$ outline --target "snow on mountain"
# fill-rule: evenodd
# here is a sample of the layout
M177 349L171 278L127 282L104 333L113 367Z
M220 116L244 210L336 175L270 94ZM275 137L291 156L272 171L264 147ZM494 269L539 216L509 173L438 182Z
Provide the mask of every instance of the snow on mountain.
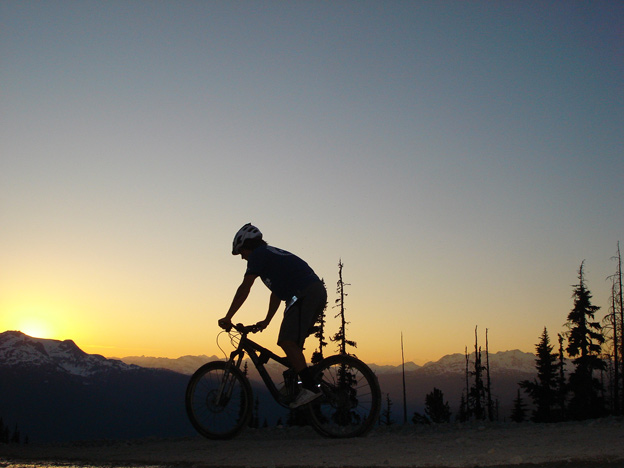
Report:
M52 366L69 374L87 376L108 370L124 370L142 368L165 369L189 375L207 362L220 359L215 356L183 356L175 359L141 356L130 356L117 359L108 359L100 355L84 353L71 339L63 341L50 339L34 338L17 331L8 331L0 334L0 363L5 366L21 365L40 366ZM490 353L490 369L494 372L535 372L535 355L517 350ZM455 353L443 357L437 361L420 366L412 362L405 363L405 373L416 372L429 375L460 374L465 372L466 364L465 354ZM378 376L402 372L402 366L369 364ZM474 365L474 352L469 355L469 365ZM482 362L485 366L485 353L482 353Z
M34 367L47 367L68 374L86 377L103 372L113 370L124 371L138 368L136 366L126 364L117 360L107 359L100 355L88 354L83 351L71 340L64 341L31 337L19 331L7 331L0 334L0 365L7 367L27 366Z
M490 353L489 358L490 370L493 372L524 372L528 373L535 372L535 355L517 350L503 351L495 353ZM421 368L421 372L429 374L465 373L466 365L466 357L464 354L456 353L455 354L447 355L435 362L428 362ZM473 370L475 359L475 353L469 354L469 370ZM481 356L482 365L486 366L486 357L484 352Z
M400 373L404 370L402 365L392 366L394 365L385 365L369 364L369 367L378 375ZM409 372L417 370L422 367L410 361L405 363L405 372Z

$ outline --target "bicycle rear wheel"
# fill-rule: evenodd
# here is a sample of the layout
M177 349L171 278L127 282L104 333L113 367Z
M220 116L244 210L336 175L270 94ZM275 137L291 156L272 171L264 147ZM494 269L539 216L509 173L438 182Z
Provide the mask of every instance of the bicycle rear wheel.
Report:
M192 376L187 387L185 399L187 414L194 428L203 436L212 439L227 439L235 436L247 425L251 417L253 396L249 381L237 367L231 367L226 371L226 361L215 361L206 364L199 368Z
M313 427L322 435L335 438L344 438L360 436L364 435L370 431L378 419L381 405L381 394L377 378L370 368L364 363L353 356L345 355L335 355L325 359L314 368L316 377L320 384L323 395L312 402L308 405L309 419Z

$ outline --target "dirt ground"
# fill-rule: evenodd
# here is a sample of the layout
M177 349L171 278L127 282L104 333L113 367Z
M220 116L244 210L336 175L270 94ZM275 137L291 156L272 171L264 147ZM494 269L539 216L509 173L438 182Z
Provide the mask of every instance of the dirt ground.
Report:
M213 441L199 437L180 439L152 439L125 441L101 441L48 445L0 446L0 467L77 465L102 466L138 466L274 468L281 467L483 467L487 466L610 467L624 467L624 420L620 418L608 418L594 421L552 424L512 423L454 424L431 426L393 426L376 428L367 437L352 439L325 439L309 428L274 428L254 430L247 429L235 439L224 441Z

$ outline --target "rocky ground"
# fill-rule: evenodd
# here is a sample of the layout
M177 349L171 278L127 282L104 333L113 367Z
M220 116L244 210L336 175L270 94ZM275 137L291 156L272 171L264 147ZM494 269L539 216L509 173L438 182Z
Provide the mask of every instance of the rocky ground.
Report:
M233 467L438 467L532 466L565 467L624 467L624 420L620 418L606 418L600 420L554 424L510 423L454 424L430 426L398 425L377 428L366 437L353 439L325 439L309 428L274 428L254 430L248 429L232 440L214 441L197 437L181 439L152 439L125 441L101 441L48 445L0 446L0 467L83 465L106 467L118 466Z

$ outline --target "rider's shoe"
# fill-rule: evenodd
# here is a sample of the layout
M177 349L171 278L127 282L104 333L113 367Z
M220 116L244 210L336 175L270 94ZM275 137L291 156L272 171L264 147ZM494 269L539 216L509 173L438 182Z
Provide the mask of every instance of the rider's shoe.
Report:
M315 392L306 388L302 388L298 394L295 400L289 405L291 409L299 407L309 403L322 395L320 391Z

